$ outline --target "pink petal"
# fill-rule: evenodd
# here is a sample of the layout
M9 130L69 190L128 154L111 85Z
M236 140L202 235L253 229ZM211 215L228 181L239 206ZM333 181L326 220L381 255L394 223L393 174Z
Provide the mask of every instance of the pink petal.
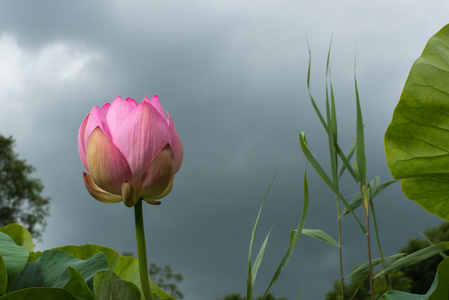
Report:
M133 99L127 98L127 100L123 100L118 96L112 103L109 108L105 120L105 124L109 131L109 136L113 142L114 142L117 131L117 129L120 125L125 116L137 106L137 103Z
M111 105L109 103L105 103L99 110L99 113L100 119L103 125L103 129L107 136L111 138L110 132L108 127L106 125L106 117L109 109Z
M141 103L146 102L148 102L149 104L150 101L146 95L145 94L144 98Z
M87 140L86 149L87 161L93 181L102 189L112 194L121 195L121 185L127 180L132 179L132 174L128 162L121 152L110 140L106 135L101 128L97 127L92 132Z
M87 162L85 147L85 142L84 144L85 138L84 138L87 122L88 122L89 114L84 118L84 119L80 127L78 135L78 148L81 160L86 170L89 171L89 170Z
M138 106L138 103L133 99L129 97L128 97L123 101L127 102L127 104L133 107L134 107Z
M83 172L83 176L84 182L85 185L87 190L93 198L104 203L117 203L121 201L122 201L122 196L109 193L103 190L95 184L95 183L92 179L91 175L87 174L88 173Z
M174 125L173 121L170 115L168 113L169 119L169 123L170 137L171 141L170 144L172 148L174 155L174 173L176 174L180 168L183 158L183 146L176 129Z
M114 142L124 155L129 163L134 178L140 180L146 168L159 151L168 143L170 138L169 133L169 129L167 123L152 105L146 102L143 102L125 117L117 131Z
M158 95L154 95L151 100L148 100L147 96L145 96L144 101L146 101L150 103L158 112L158 113L166 119L167 118L165 113L160 102L159 97Z
M142 190L141 194L144 199L153 199L165 191L172 181L174 174L174 169L173 152L169 144L166 144L151 162L148 166L142 178Z
M106 119L106 116L109 109L111 105L112 104L106 103L99 109L100 118L103 123L105 123Z
M89 137L93 130L97 127L99 127L104 131L103 123L100 116L99 110L97 106L95 106L91 111L88 116L89 116L87 122L86 129L84 135L84 143L86 151L87 153L87 141Z

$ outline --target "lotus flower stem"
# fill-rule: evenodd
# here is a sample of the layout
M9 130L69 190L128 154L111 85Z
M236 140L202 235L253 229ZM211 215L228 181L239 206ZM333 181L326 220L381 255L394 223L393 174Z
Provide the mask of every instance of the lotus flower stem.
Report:
M146 252L146 248L144 228L143 217L142 200L139 200L134 206L135 214L136 236L138 256L140 277L141 285L144 296L146 300L154 300L151 289L149 280L148 267Z

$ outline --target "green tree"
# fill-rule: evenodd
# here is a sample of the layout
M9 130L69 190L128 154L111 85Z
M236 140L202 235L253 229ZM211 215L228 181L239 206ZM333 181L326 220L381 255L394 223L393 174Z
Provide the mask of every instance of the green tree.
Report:
M404 275L413 280L412 286L409 292L419 294L425 294L432 284L439 264L443 259L440 255L436 255L420 263L402 269ZM444 222L439 227L427 229L424 235L431 242L435 244L444 241L449 241L449 222ZM429 243L425 240L414 238L410 239L407 246L399 251L401 252L409 254L429 246ZM449 254L449 250L444 253Z
M390 278L393 289L416 294L425 294L428 290L433 282L439 264L443 259L441 256L437 255L416 264L391 273ZM371 299L369 291L370 290L368 276L366 275L358 275L351 278L350 283L344 285L344 293L345 299L364 300ZM427 229L424 235L430 242L435 243L445 241L449 241L449 222L444 222L438 227L434 227ZM427 240L414 237L408 241L407 247L401 248L399 252L409 254L429 246L429 242ZM387 291L387 287L384 278L379 278L374 280L375 299L378 299L381 295ZM340 281L335 281L333 290L326 294L326 300L341 300L340 285Z
M181 293L177 285L182 282L183 278L182 274L178 273L179 274L174 274L170 266L166 265L164 267L160 267L152 262L150 265L149 272L150 278L163 290L173 296L177 299L183 299L183 293ZM122 252L121 256L134 256L133 252Z
M173 274L171 267L167 265L163 267L160 267L153 263L150 264L149 272L151 279L161 288L168 293L173 296L177 299L183 299L183 294L179 290L178 285L183 279L182 274Z
M15 141L12 137L5 137L0 134L0 227L4 226L11 223L17 223L22 225L27 228L34 238L40 238L42 232L46 225L45 219L49 214L49 206L50 198L41 196L44 187L40 180L35 178L29 177L36 169L25 161L27 160L21 160L13 149Z

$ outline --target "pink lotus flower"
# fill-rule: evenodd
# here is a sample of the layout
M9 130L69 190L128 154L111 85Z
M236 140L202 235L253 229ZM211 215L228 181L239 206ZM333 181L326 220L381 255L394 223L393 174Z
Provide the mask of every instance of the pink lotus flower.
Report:
M181 165L183 157L183 147L170 115L166 116L157 95L150 100L145 96L140 106L135 100L130 98L122 99L118 96L111 104L107 103L100 108L94 107L81 124L78 137L78 147L81 160L85 168L90 174L83 172L84 183L89 193L96 199L105 203L116 203L122 201L129 207L133 206L141 199L151 204L161 204L155 200L166 196L171 190L174 177Z

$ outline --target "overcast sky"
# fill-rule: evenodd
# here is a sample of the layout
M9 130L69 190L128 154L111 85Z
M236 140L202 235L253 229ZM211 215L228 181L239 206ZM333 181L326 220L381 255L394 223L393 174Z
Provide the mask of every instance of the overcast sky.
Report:
M45 185L45 195L52 197L50 218L38 250L64 245L93 243L136 253L133 210L122 204L108 205L95 200L85 191L81 173L84 169L78 156L77 133L82 120L92 108L114 100L118 96L135 98L139 103L146 96L159 95L164 108L170 112L184 145L184 162L175 179L173 190L160 206L144 205L149 262L171 266L174 272L183 274L184 280L180 287L187 300L214 300L234 292L245 293L248 250L252 221L277 166L283 162L263 210L255 248L259 248L268 230L273 227L256 284L256 296L264 291L288 246L290 230L297 226L303 199L302 184L306 161L300 150L298 133L305 130L310 148L324 165L327 161L327 139L309 101L306 84L308 58L307 39L312 52L312 92L323 109L326 53L333 32L331 64L340 125L339 135L344 150L350 149L349 131L354 132L355 118L353 75L356 56L359 88L365 120L369 178L379 174L382 182L392 179L385 161L383 137L411 66L422 51L428 39L448 22L449 2L441 0L339 0L290 1L284 0L228 0L218 1L184 0L44 1L0 0L0 134L16 138L16 151L37 169L35 174ZM278 296L296 300L303 286L302 299L322 299L339 275L338 249L303 236L289 264L272 290ZM395 254L418 231L440 224L440 220L404 197L398 183L375 199L385 255ZM311 202L306 228L322 228L336 239L335 200L310 166L308 170ZM343 219L343 246L345 275L356 265L367 261L365 238L350 217ZM343 186L345 195L356 194L357 188L348 177Z

